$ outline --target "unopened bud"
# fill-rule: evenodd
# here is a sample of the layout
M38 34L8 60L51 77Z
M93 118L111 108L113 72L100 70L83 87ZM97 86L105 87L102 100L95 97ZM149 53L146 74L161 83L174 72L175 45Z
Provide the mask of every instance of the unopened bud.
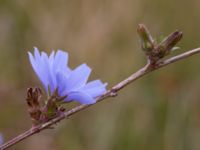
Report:
M161 57L163 57L171 52L171 51L174 47L181 39L183 35L182 32L178 31L176 31L172 33L168 36L158 45L157 50L159 54L160 52L163 56Z
M154 48L154 41L149 31L145 25L143 24L139 24L137 30L138 33L140 37L141 42L141 46L144 51L147 52L151 52Z

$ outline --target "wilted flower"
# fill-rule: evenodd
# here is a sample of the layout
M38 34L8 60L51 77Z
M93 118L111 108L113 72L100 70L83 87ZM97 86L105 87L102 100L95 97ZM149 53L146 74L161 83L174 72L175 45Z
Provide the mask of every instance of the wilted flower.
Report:
M99 96L105 92L106 90L106 83L103 84L100 80L95 80L88 83L87 82L89 76L91 72L91 69L85 64L83 64L79 66L73 70L71 69L67 66L68 62L68 53L61 50L58 50L56 53L53 51L48 58L48 56L45 52L41 52L41 55L37 48L34 48L34 57L29 51L29 58L32 66L35 72L42 83L46 91L46 92L52 94L57 88L59 96L66 96L65 101L70 101L74 100L84 104L91 104L96 102L95 97Z
M0 145L3 144L3 136L0 132Z

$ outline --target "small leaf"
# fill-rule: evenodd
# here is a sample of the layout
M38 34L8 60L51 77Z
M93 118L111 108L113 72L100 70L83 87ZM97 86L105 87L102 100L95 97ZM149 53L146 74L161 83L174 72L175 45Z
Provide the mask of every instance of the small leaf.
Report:
M171 51L179 50L180 48L181 47L176 47L176 46L172 48Z

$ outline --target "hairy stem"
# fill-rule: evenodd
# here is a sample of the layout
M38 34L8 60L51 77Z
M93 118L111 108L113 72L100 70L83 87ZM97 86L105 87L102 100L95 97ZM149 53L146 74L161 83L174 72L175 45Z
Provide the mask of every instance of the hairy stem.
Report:
M196 54L200 53L200 48L195 48L197 49L190 50L186 52L176 56L170 58L163 61L161 61L157 63L152 66L149 62L142 68L137 71L124 80L120 82L114 86L112 88L102 95L98 97L97 98L97 102L99 102L107 98L117 96L117 92L129 84L136 80L153 71L168 65L175 62L189 57ZM95 103L96 104L84 105L80 105L70 110L51 120L45 123L34 127L15 137L4 144L0 146L0 150L4 150L33 135L45 129L47 129L53 125L64 119L69 117L74 114L87 108L90 106L97 104Z

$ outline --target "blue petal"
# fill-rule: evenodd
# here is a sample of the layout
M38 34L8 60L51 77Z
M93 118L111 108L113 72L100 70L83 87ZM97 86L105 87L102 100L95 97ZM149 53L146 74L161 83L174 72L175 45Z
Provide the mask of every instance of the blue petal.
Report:
M0 132L0 145L3 144L3 136Z
M55 52L53 50L49 57L50 65L53 65L54 60L54 56Z
M37 62L36 59L36 57L35 59L29 51L28 53L30 62L35 72L42 83L46 88L47 86L47 82L46 75L43 71L41 67L42 65Z
M96 100L86 93L84 93L79 91L77 92L73 92L69 93L69 94L66 101L72 101L73 100L79 102L83 104L92 104L96 102Z
M107 91L106 90L107 83L104 83L104 84L99 80L94 80L96 81L92 81L87 84L85 85L87 86L85 86L80 90L87 93L93 97L94 97L94 98L103 94Z
M70 73L71 71L71 70L68 66L67 68L68 60L68 53L64 52L60 50L58 50L55 56L54 64L53 65L53 69L56 70L61 70L66 74Z
M35 59L40 61L41 60L39 51L37 47L34 47L34 55Z
M90 82L86 84L84 88L93 88L101 86L105 86L104 87L108 84L107 83L103 83L99 80L93 80L95 81L90 81Z
M66 96L67 94L65 91L66 84L67 80L67 77L65 76L66 75L61 72L57 72L56 76L56 80L58 85L58 92L60 96Z
M83 65L78 66L76 69L71 72L69 78L67 79L66 86L66 90L65 88L66 92L68 92L73 91L79 89L85 85L91 72L91 69L85 64L81 64Z
M55 78L53 74L53 70L51 68L50 62L48 57L46 53L42 52L41 57L42 58L41 61L42 61L41 65L45 65L41 68L43 69L44 73L46 76L48 83L47 82L49 89L50 87L51 92L53 92L56 88L56 82Z

